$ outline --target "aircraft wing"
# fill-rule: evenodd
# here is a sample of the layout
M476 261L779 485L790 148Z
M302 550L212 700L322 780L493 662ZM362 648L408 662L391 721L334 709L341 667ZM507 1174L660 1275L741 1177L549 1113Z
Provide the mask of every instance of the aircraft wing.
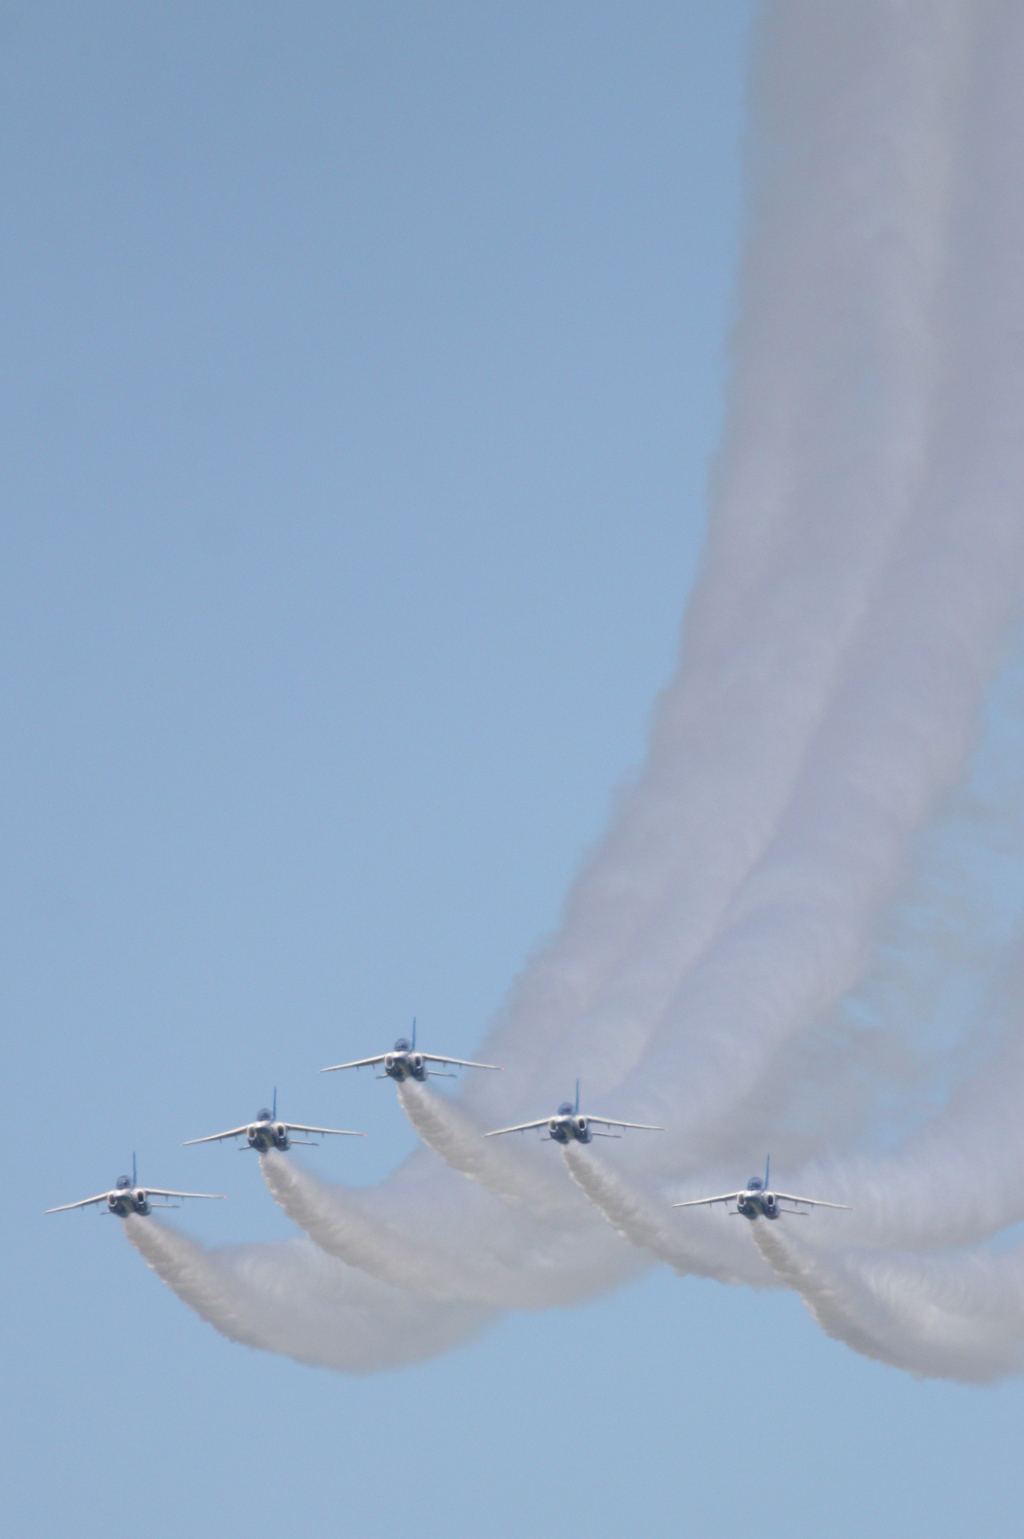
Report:
M189 1192L173 1191L144 1186L137 1189L144 1192L149 1196L184 1198L198 1198L226 1200L225 1194L209 1194Z
M546 1117L541 1119L523 1124L502 1128L488 1132L484 1136L489 1137L512 1132L530 1130L547 1126L552 1118Z
M777 1200L785 1200L811 1206L818 1206L849 1211L855 1211L850 1205L841 1204L799 1197L779 1192L774 1193Z
M364 1133L348 1130L343 1130L294 1124L284 1124L289 1132L295 1131L310 1132L323 1135L330 1134L346 1136L368 1136Z
M59 1206L45 1211L46 1213L50 1213L60 1211L66 1211L72 1209L81 1208L98 1203L106 1202L109 1195L108 1191L96 1196L69 1204Z
M501 1070L503 1066L499 1066L437 1055L423 1054L424 1060L468 1067L475 1067L483 1069Z
M649 1130L663 1131L665 1128L655 1125L650 1125L599 1118L586 1114L587 1123L595 1123L605 1126Z
M384 1062L385 1057L389 1055L382 1054L377 1056L335 1065L328 1066L319 1072L332 1072L337 1070L377 1065Z
M217 1141L242 1135L247 1134L250 1123L237 1128L213 1135L186 1141L183 1146L193 1145L213 1141Z
M733 1192L703 1199L698 1199L672 1204L673 1207L687 1207L712 1204L711 1203L737 1201L747 1193L741 1192Z

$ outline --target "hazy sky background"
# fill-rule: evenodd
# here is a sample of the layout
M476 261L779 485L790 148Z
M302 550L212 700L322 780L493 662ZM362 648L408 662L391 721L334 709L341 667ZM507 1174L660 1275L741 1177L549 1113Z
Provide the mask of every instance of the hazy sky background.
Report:
M390 1085L315 1070L388 1044L417 1013L426 1045L469 1053L530 950L554 927L568 880L603 827L614 789L641 759L651 702L672 669L682 606L700 546L707 468L720 428L738 224L739 158L749 5L5 5L2 14L3 479L4 1073L14 1192L5 1207L5 1501L11 1533L115 1538L319 1526L379 1539L411 1529L428 1539L551 1529L783 1536L1009 1533L1018 1519L1020 1385L981 1390L913 1381L824 1338L794 1295L755 1294L657 1273L580 1310L508 1317L480 1342L431 1363L367 1379L345 1378L231 1345L184 1308L95 1213L43 1217L41 1209L104 1189L138 1152L143 1179L229 1193L171 1218L211 1243L288 1235L250 1157L180 1141L246 1119L278 1087L283 1115L367 1129L372 1137L297 1154L329 1179L374 1181L414 1144Z

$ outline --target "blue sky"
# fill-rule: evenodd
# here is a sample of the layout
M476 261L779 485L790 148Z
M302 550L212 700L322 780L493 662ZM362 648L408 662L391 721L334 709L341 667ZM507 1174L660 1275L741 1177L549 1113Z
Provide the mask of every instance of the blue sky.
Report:
M568 880L603 827L614 791L641 758L651 703L668 676L702 533L708 464L720 431L739 220L739 156L750 7L728 4L6 6L2 14L4 293L2 598L4 842L2 1018L14 1195L5 1208L5 1488L12 1533L123 1536L326 1524L362 1535L511 1536L566 1523L598 1533L639 1525L718 1536L963 1535L1012 1529L1021 1391L918 1383L825 1339L795 1298L680 1281L664 1271L581 1309L506 1318L477 1343L422 1366L358 1380L231 1346L157 1283L109 1220L40 1210L106 1187L137 1151L145 1180L227 1191L230 1201L174 1216L208 1243L288 1235L251 1159L181 1141L245 1119L278 1087L285 1115L364 1128L373 1136L307 1154L328 1179L372 1182L413 1147L390 1085L316 1075L320 1065L387 1044L415 1013L435 1044L469 1053L525 959L556 923Z

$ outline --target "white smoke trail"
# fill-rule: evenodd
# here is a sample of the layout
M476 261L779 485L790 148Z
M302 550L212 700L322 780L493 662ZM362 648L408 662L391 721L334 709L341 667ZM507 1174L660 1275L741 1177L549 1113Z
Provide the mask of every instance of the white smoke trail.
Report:
M570 1175L618 1233L632 1245L650 1252L682 1275L700 1275L731 1283L745 1282L755 1286L770 1285L771 1280L757 1263L742 1235L730 1234L725 1245L720 1232L684 1228L663 1201L654 1203L606 1167L595 1155L573 1143L563 1148L563 1157Z
M809 1260L801 1256L785 1235L776 1233L766 1221L754 1220L751 1225L753 1242L764 1259L775 1271L782 1282L799 1293L818 1324L832 1337L842 1341L864 1355L885 1361L889 1359L877 1334L871 1331L858 1316L855 1308L840 1288L819 1273Z
M483 1136L487 1130L451 1102L408 1080L398 1085L398 1099L418 1134L450 1167L514 1207L526 1207L540 1219L557 1222L580 1217L581 1206L572 1189L560 1180L550 1160L545 1163L531 1156L529 1147L517 1139L519 1147L506 1141L499 1144Z
M274 1160L263 1164L276 1196L321 1245L367 1272L357 1286L348 1268L323 1273L285 1247L209 1253L172 1247L160 1264L219 1329L280 1351L297 1331L306 1360L346 1364L360 1309L395 1355L474 1330L483 1304L565 1302L620 1282L648 1257L706 1275L765 1283L767 1271L800 1291L827 1331L909 1371L985 1380L1020 1364L1022 1263L965 1249L1023 1216L1014 1177L1024 1146L1014 1113L1024 1086L1020 1012L1003 1000L955 1049L929 1043L928 1019L880 1008L875 1045L838 1030L847 993L866 999L893 960L884 953L887 909L911 892L922 828L946 814L980 736L983 703L1024 597L1024 283L1018 270L1024 242L1024 7L999 0L774 0L759 23L748 172L750 206L726 439L718 467L705 562L685 622L679 670L658 708L647 766L620 805L609 836L573 887L560 933L526 969L486 1047L508 1070L467 1081L459 1106L404 1085L401 1104L446 1169L424 1153L366 1195L334 1193ZM768 1141L809 1194L855 1201L859 1213L804 1221L813 1244L765 1223L671 1221L669 1200L735 1186ZM495 1147L482 1131L549 1113L580 1075L592 1111L667 1126L655 1139L625 1136L609 1163L572 1148L563 1163L526 1147ZM934 933L925 970L948 979L964 966ZM926 1071L941 1058L949 1082L939 1097ZM407 1331L396 1297L431 1324ZM792 1116L802 1097L818 1103L813 1115Z
M123 1221L126 1235L154 1271L190 1307L230 1340L292 1357L300 1362L356 1373L370 1372L429 1357L479 1335L492 1317L492 1312L478 1307L437 1305L404 1291L390 1289L349 1268L304 1240L206 1249L178 1231L152 1219L129 1214Z
M445 1303L478 1301L488 1282L471 1260L439 1253L424 1235L408 1236L364 1212L357 1192L328 1188L282 1156L270 1152L261 1157L261 1170L270 1193L290 1219L305 1231L321 1250L393 1286L409 1288L414 1282L416 1292ZM509 1307L509 1297L491 1301Z
M783 1281L798 1292L824 1331L864 1354L919 1374L983 1383L1020 1372L1024 1365L1024 1251L1002 1256L968 1252L924 1258L893 1253L823 1253L801 1243L762 1219L751 1223L755 1244Z

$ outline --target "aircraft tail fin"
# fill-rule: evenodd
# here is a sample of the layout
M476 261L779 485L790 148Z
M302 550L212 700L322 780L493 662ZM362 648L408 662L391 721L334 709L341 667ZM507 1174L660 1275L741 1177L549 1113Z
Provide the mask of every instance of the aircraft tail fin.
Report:
M575 1098L575 1114L578 1114L579 1110L580 1090L580 1081L577 1077L576 1083Z
M765 1190L770 1190L770 1152L766 1159L766 1169L764 1187L765 1185Z
M412 1050L415 1050L416 1044L416 1032L417 1024L415 1016L412 1023Z
M136 1154L133 1150L133 1163L132 1180L133 1188L137 1187L137 1169Z
M276 1121L277 1119L276 1104L277 1090L274 1086L272 1106L272 1120Z

